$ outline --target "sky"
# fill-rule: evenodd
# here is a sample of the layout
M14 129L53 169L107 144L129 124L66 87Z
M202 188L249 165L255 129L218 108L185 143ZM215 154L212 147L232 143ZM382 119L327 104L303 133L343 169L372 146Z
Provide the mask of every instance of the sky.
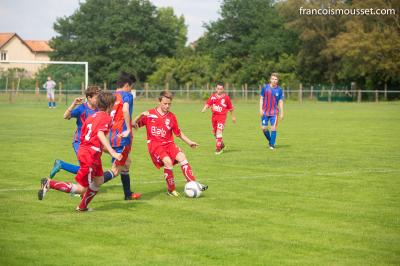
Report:
M79 6L79 2L85 2L81 0L0 0L0 32L16 32L22 39L31 40L48 40L55 36L56 32L52 29L57 17L71 16ZM153 4L159 7L163 7L168 6L173 7L177 16L183 15L185 18L185 22L188 27L188 43L192 42L201 37L204 32L203 24L211 21L215 21L219 18L220 5L222 0L150 0Z

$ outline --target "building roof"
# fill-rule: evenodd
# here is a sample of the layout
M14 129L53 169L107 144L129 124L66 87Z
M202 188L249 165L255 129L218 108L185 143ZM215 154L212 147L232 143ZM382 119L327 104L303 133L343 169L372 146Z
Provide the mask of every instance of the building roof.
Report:
M25 42L30 49L35 52L50 52L54 50L50 47L48 42L47 41L33 40L25 40Z
M23 40L18 34L14 33L0 33L0 48L2 47L11 40L14 36L18 38L33 52L50 52L54 50L49 46L49 45L48 41L36 40Z
M0 48L4 45L15 35L17 34L15 33L0 33Z

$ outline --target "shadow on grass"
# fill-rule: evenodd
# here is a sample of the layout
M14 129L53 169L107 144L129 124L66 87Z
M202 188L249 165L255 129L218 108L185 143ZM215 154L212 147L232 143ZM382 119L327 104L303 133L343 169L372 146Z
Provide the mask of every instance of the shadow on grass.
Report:
M243 150L235 149L228 148L230 149L224 149L222 155L226 153L233 153L240 152Z
M281 144L283 145L278 145L274 148L278 149L282 149L289 148L292 146L288 144Z
M112 200L107 200L103 205L96 208L96 210L103 211L103 210L118 209L130 209L138 207L139 205L146 204L147 201L159 195L166 194L164 189L160 189L160 190L143 193L142 192L142 197L138 200L124 200L123 197L123 193L121 188L121 194L120 198ZM113 191L113 187L109 187L108 189L104 189L103 188L102 193L107 193L107 190ZM140 194L140 191L136 191L139 192ZM167 195L164 196L167 197Z

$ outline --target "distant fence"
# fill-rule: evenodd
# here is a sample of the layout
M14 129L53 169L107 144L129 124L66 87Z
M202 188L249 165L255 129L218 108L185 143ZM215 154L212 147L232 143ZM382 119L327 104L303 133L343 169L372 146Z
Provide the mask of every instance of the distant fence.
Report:
M286 101L297 101L301 103L305 101L343 102L374 102L400 100L400 91L396 90L388 90L384 91L378 90L315 90L311 89L303 90L302 89L292 90L288 88L284 90L284 96ZM9 89L7 90L0 90L0 102L11 102L25 101L29 102L36 101L46 101L46 91L42 89L18 89ZM174 95L174 99L189 100L204 100L208 98L214 90L210 89L187 88L189 87L176 90L170 90ZM226 91L234 101L258 101L260 92L260 88L243 88L239 89L226 89ZM59 86L56 90L55 99L60 103L64 102L68 104L76 97L83 94L83 89L66 90ZM139 88L133 92L138 100L152 100L157 98L159 94L164 89L153 89Z

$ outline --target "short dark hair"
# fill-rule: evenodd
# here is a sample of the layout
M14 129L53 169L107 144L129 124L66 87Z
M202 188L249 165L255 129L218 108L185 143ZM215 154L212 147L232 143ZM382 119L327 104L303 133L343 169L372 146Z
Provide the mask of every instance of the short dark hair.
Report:
M222 82L218 82L217 81L216 86L220 86L224 87L224 83Z
M134 75L125 72L121 72L117 81L117 86L120 88L127 84L130 86L137 81Z
M162 98L164 97L170 99L172 102L173 96L173 94L171 92L167 91L162 91L159 96L159 98L158 98L161 103Z
M115 95L114 95L110 92L105 91L101 91L98 96L97 103L97 108L101 111L105 111L110 108L112 108L114 104L116 99Z
M87 86L89 87L85 90L85 94L86 98L95 96L95 95L99 94L99 93L101 90L99 86L91 85L92 86Z

